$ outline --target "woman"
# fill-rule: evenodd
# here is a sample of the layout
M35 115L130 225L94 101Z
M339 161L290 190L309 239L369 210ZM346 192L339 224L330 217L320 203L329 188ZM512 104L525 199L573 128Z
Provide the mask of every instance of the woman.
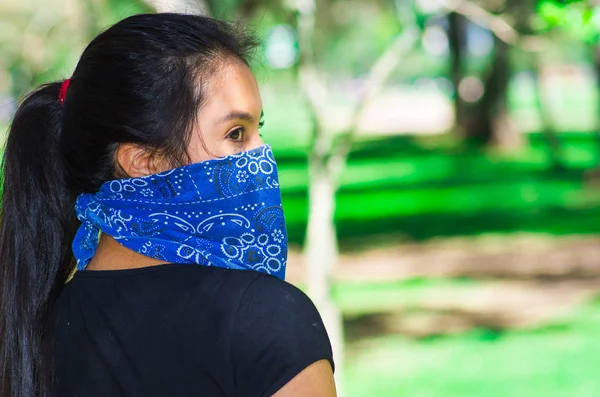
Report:
M0 396L318 396L334 396L333 363L329 341L318 312L307 297L284 280L287 245L276 168L271 150L261 141L262 105L257 85L246 61L255 43L225 23L204 17L170 14L131 16L103 32L87 46L70 80L43 86L23 100L13 120L4 155L4 178L0 240Z

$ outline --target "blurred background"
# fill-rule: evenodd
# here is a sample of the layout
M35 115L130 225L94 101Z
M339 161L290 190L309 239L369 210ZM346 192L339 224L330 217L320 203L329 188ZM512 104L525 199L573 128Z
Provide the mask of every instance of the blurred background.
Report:
M279 165L291 247L288 280L308 292L322 312L334 345L340 394L346 397L395 396L447 397L494 396L600 396L600 149L600 5L596 1L518 0L55 0L0 0L0 129L3 139L19 99L35 85L69 77L85 45L103 28L133 13L161 11L200 13L248 24L263 41L252 66L261 86L265 116L264 139L273 146Z

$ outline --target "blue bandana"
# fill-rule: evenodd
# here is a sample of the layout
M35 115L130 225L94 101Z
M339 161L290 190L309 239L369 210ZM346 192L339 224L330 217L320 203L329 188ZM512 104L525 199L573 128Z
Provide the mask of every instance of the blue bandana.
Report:
M197 264L234 269L251 269L284 278L287 258L287 236L275 160L270 146L262 146L253 150L230 156L193 164L145 177L114 180L104 183L97 194L83 194L78 197L75 208L78 219L82 222L73 242L73 252L80 270L84 269L95 253L101 232L111 236L122 245L141 254L170 263Z

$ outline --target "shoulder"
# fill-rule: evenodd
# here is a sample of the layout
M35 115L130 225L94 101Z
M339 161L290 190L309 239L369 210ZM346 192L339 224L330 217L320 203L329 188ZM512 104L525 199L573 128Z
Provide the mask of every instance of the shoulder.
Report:
M301 326L307 326L319 329L322 334L326 335L319 312L311 300L305 293L295 286L272 276L264 275L258 275L246 288L239 305L236 316L236 321L238 326L253 324L261 328L268 328L271 333Z
M232 342L234 362L239 395L270 396L310 365L318 361L328 360L333 368L333 358L330 342L322 320L317 309L308 296L295 286L271 276L261 275L248 286L241 300L236 316Z
M294 306L312 311L316 311L314 304L306 294L297 287L276 277L264 274L256 274L246 289L244 295L244 300L248 302L255 301L256 303L260 302L264 305L289 306Z

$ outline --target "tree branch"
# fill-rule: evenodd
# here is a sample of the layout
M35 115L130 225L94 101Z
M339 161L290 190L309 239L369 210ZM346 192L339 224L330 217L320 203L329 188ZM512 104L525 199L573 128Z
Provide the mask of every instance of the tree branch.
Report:
M351 117L345 133L341 136L340 141L334 150L329 160L328 167L334 180L339 184L339 180L344 167L361 120L366 109L380 92L383 87L399 64L403 55L409 52L418 41L421 32L416 25L412 25L399 34L376 61L369 71L363 91L353 109L351 113Z
M495 15L486 10L477 4L466 0L443 0L444 7L451 11L452 11L462 15L476 24L481 26L489 30L501 40L510 45L516 45L520 37L519 33L505 20L501 16Z
M463 16L472 22L490 31L499 39L509 45L519 47L526 51L535 52L542 51L545 46L545 42L539 37L522 35L509 23L501 16L493 14L474 2L466 0L442 0L442 4L448 11L455 12Z
M317 66L317 62L314 45L315 38L316 12L317 5L315 0L290 0L289 5L297 13L297 25L300 54L299 75L300 88L304 95L313 118L313 129L311 133L311 138L310 147L312 148L311 152L321 158L324 158L330 150L331 140L329 136L324 136L322 128L322 121L325 117L324 113L327 108L327 86L322 74Z

